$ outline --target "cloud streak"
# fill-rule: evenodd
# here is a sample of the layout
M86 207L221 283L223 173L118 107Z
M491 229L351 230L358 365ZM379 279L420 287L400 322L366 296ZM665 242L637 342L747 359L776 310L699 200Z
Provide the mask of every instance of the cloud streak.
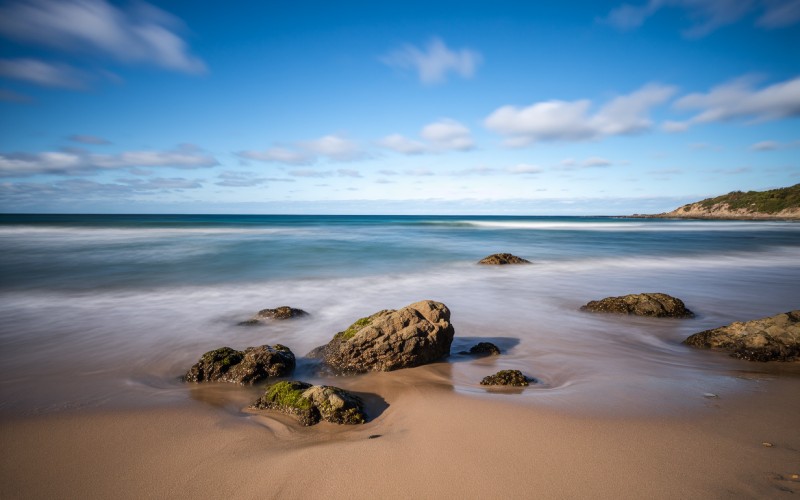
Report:
M62 52L98 54L112 58L119 62L149 64L175 71L193 74L204 73L207 67L202 60L190 53L189 46L179 33L183 28L182 22L174 16L145 2L140 2L124 10L104 0L17 0L0 7L0 35L19 42L42 46Z

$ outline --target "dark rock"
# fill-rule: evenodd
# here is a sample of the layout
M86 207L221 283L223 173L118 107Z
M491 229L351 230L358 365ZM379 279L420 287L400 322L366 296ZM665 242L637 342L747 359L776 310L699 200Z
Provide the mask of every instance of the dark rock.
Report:
M302 382L294 381L282 381L268 386L263 394L250 408L275 410L296 416L302 425L308 426L313 425L322 420L339 424L359 424L367 422L362 401L356 396L340 388L328 386L316 386Z
M683 342L694 347L719 349L731 352L731 356L742 359L753 361L800 361L800 309L789 312L746 322L735 322L719 328L703 331L692 335Z
M529 386L529 379L518 370L501 370L495 374L482 379L480 383L482 385L488 385L517 386Z
M387 371L418 366L432 362L449 355L454 334L454 330L449 321L450 311L443 303L426 300L411 304L399 310L384 310L358 320L345 330L337 333L329 343L310 352L309 357L321 358L325 367L334 373L342 374L372 371Z
M229 347L224 347L205 353L197 363L191 367L185 377L186 382L220 381L251 385L259 381L272 377L281 377L289 375L295 369L295 357L289 348L277 343L275 346L264 345L257 347L249 347L243 351L237 351Z
M274 309L263 309L250 319L239 323L237 325L249 326L261 324L262 321L267 320L284 320L307 316L309 316L307 312L301 309L298 309L287 306L281 306Z
M531 264L531 262L525 259L516 256L509 253L500 253L496 254L493 254L486 257L478 262L479 264L490 265L524 264Z
M619 297L609 297L596 301L591 301L580 308L582 311L625 314L655 317L663 317L684 318L693 317L694 313L686 308L684 304L680 299L661 293L644 293L640 294L632 294Z
M463 351L459 354L467 355L471 355L481 357L496 355L500 355L501 353L500 349L494 344L489 342L481 342L470 348L469 352Z

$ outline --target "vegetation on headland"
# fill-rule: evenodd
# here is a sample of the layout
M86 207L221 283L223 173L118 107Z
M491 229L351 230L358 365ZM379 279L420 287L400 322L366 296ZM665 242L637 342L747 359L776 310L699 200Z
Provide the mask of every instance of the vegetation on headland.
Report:
M736 191L720 196L685 205L673 211L656 215L649 217L670 218L708 218L731 219L800 219L800 183L793 186L765 191Z

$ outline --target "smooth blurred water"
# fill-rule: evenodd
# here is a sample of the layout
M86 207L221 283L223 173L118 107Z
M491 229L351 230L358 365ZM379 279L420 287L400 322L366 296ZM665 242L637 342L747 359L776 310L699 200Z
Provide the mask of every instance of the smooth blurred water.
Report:
M440 380L443 368L454 390L474 395L486 394L476 381L502 368L518 368L543 382L519 396L536 404L633 408L639 406L674 408L707 392L740 390L741 380L777 370L682 346L679 342L692 333L738 320L753 319L800 307L800 224L785 222L728 222L566 217L220 216L2 215L0 225L0 411L25 412L117 404L134 394L154 402L187 396L188 389L176 380L203 352L226 344L236 348L276 342L290 346L299 357L363 315L423 299L440 300L450 307L456 332L454 354L485 338L495 342L507 353L499 358L475 360L455 355L444 365L415 369ZM585 314L577 310L585 302L615 294L660 291L681 297L699 316L688 321ZM312 313L306 320L246 328L235 325L260 309L284 305L298 306ZM484 267L474 263L494 252L510 252L535 262L530 266ZM309 364L301 361L297 376L319 381Z

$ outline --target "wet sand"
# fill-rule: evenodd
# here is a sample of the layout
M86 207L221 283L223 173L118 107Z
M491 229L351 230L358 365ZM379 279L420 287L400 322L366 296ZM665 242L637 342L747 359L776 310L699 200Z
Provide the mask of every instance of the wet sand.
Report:
M747 380L748 389L711 398L698 394L694 409L680 413L637 416L597 415L542 406L517 394L465 394L454 391L440 372L444 365L352 378L347 387L357 391L374 390L382 396L365 396L373 419L363 426L341 426L325 423L309 428L299 426L292 418L278 414L243 411L252 391L215 386L192 386L192 399L155 408L68 411L33 417L3 417L1 424L3 498L184 498L188 497L279 498L727 498L787 498L800 492L800 481L791 475L800 473L800 378L793 367L788 373Z

